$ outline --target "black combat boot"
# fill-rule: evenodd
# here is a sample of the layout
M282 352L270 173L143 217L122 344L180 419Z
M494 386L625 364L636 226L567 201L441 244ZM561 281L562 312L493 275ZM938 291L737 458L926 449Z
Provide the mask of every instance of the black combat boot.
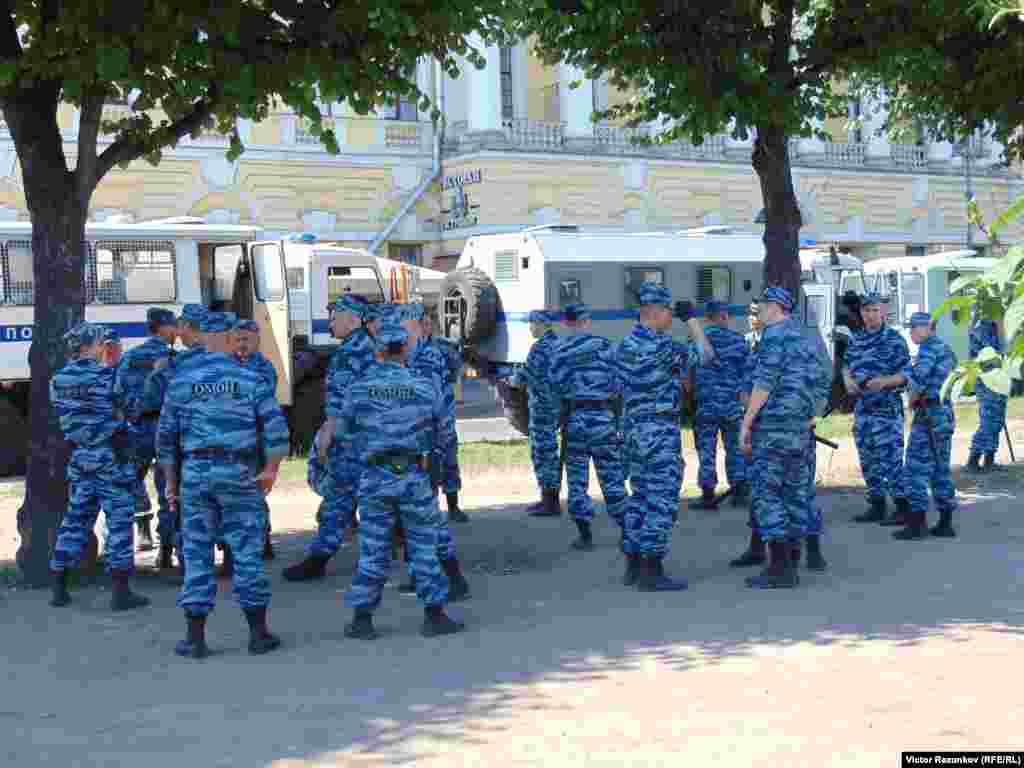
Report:
M176 644L175 653L180 656L188 658L201 659L207 656L209 652L205 639L205 629L206 617L189 615L186 611L187 631L186 638Z
M429 638L457 633L464 629L464 624L452 619L445 613L443 605L436 605L425 608L425 617L421 632L422 636Z
M734 508L739 508L749 503L750 499L751 486L749 482L743 481L736 484L734 487L731 503Z
M749 521L749 526L751 530L750 541L748 548L741 556L729 562L731 567L749 567L763 564L766 559L765 545L758 531L755 517L751 510Z
M233 577L234 567L232 550L226 542L222 547L223 557L221 566L218 572L218 578L223 579L229 579Z
M1006 471L1004 467L996 463L995 456L995 452L990 452L985 454L984 459L984 463L982 464L981 471L985 473Z
M925 538L928 532L926 525L926 511L916 512L911 510L907 518L906 527L892 534L893 538L897 540L919 540Z
M575 522L579 532L579 537L572 542L571 548L582 551L591 551L594 547L590 521L578 519Z
M809 535L806 539L806 548L807 552L806 561L806 567L808 571L817 572L824 572L827 568L827 563L820 551L820 535Z
M638 590L642 592L681 591L688 589L688 582L684 579L673 579L666 575L663 568L663 559L658 556L641 556L637 585Z
M640 575L641 565L641 559L639 555L633 554L626 554L626 567L623 579L623 585L628 587L636 585Z
M880 523L886 518L886 501L884 497L883 498L869 501L869 507L866 512L853 518L853 522L864 523Z
M377 634L374 628L372 618L372 612L364 609L355 609L353 621L345 626L344 633L346 637L354 639L369 640L373 640L377 638Z
M442 559L440 562L443 570L449 581L449 602L457 602L470 598L470 591L468 583L463 575L461 571L460 564L456 556L448 559Z
M801 542L797 541L790 544L790 561L794 568L798 569L802 558L802 547Z
M559 500L559 493L558 489L545 489L542 493L542 500L539 509L529 512L530 516L539 517L557 517L561 515L561 508Z
M129 584L129 571L111 571L112 585L111 608L114 611L124 611L136 609L149 605L150 601L148 598L131 591Z
M957 536L956 532L952 525L952 510L941 510L938 524L930 530L932 536L943 538L952 538Z
M149 551L154 550L154 542L151 527L151 516L136 519L138 542L138 552Z
M469 521L468 515L462 511L459 505L458 492L445 493L448 507L448 516L450 522L465 523Z
M280 638L269 631L266 618L267 610L265 606L260 608L245 609L244 613L250 629L250 637L248 647L249 654L258 655L267 653L281 646Z
M173 551L173 545L161 543L157 560L156 566L160 571L172 569L173 565L172 557Z
M968 463L964 467L964 471L971 474L981 473L982 469L980 465L981 455L972 451L969 457Z
M799 584L798 572L791 559L791 544L780 540L769 542L768 546L770 557L770 563L759 575L747 578L746 583L748 587L759 589L794 588Z
M883 520L880 524L887 527L905 526L910 507L908 499L904 498L894 498L895 509L892 515Z
M67 588L68 570L53 571L54 582L53 580L52 593L50 605L54 607L62 607L68 605L71 601L71 597Z
M283 572L284 580L296 582L315 580L324 578L326 571L326 566L330 558L327 556L310 554L302 561L287 568Z
M701 499L690 503L688 508L696 510L705 510L712 511L718 508L715 496L715 489L710 487L703 487Z

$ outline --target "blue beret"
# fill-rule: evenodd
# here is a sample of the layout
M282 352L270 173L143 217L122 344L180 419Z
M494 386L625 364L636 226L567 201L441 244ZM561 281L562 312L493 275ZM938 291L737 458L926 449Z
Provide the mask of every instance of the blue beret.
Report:
M778 286L769 286L763 293L761 301L773 303L780 305L785 311L791 312L794 306L794 301L792 296L788 290Z
M911 315L910 322L911 327L926 325L930 327L932 323L932 316L926 312L915 312Z
M74 353L79 351L83 347L90 346L96 343L102 339L103 331L101 327L84 321L78 324L64 334L63 338L68 352Z
M101 338L104 343L120 343L121 339L119 333L113 328L109 326L100 326L101 332Z
M207 333L221 333L230 331L234 324L232 318L234 313L214 312L209 312L203 319L201 323L201 331Z
M641 306L658 305L667 306L671 306L672 300L670 291L666 288L653 282L645 282L640 286L639 293L639 302Z
M590 311L586 304L580 303L571 303L564 308L564 315L566 320L571 322L574 321L578 322L590 319Z
M864 307L883 304L882 296L876 292L871 292L864 295L861 301L861 306Z
M240 331L238 330L244 331L259 332L259 327L255 320L242 319L237 321L234 325L233 330Z
M152 307L147 310L147 323L158 326L173 325L177 322L173 312L167 309L155 307Z
M208 312L207 308L200 304L191 303L183 305L179 320L195 324L200 324Z
M334 301L328 308L329 311L340 312L350 312L365 320L369 305L363 297L350 293L346 293Z
M706 303L705 314L716 314L726 310L727 306L724 302L717 300L711 300Z
M404 343L408 340L408 332L403 326L389 319L384 322L378 330L375 336L377 342L381 345L386 345Z

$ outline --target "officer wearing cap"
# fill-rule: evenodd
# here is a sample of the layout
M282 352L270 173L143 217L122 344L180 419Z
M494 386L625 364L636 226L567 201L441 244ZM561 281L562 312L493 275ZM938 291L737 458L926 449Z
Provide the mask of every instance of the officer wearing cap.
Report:
M371 640L377 636L371 618L380 601L390 568L392 531L399 521L405 532L418 596L426 608L422 634L428 637L455 633L464 627L447 616L444 610L449 588L438 559L439 510L430 484L429 460L442 428L444 413L434 385L402 365L409 333L400 325L383 321L377 329L378 361L371 365L363 376L348 388L338 418L338 440L352 447L362 471L358 490L361 513L359 566L344 601L355 611L353 621L345 628L346 637Z
M1005 426L1008 396L991 390L979 376L976 383L976 391L979 408L979 425L972 438L969 459L964 469L969 472L991 471L1001 469L995 462L995 457L998 450L1002 432ZM975 307L975 317L970 330L969 341L969 351L972 359L977 358L983 349L990 348L996 353L1003 354L1002 334L1000 328L1002 321L987 320L980 317ZM979 463L984 456L984 465Z
M904 528L892 534L897 540L917 540L925 537L929 487L939 515L938 524L930 530L933 536L956 537L951 518L957 507L956 490L951 477L950 464L952 436L955 430L955 418L951 400L940 401L941 389L946 379L958 364L956 356L948 344L936 335L931 314L916 311L911 317L911 338L918 347L917 357L902 375L910 391L910 401L914 414L906 452L906 469L910 506L910 511Z
M152 306L147 312L147 325L149 336L143 343L126 352L119 363L115 379L115 393L119 400L119 404L128 419L138 426L135 452L137 464L136 501L136 518L140 540L140 550L153 549L153 541L150 527L152 518L151 506L144 480L155 457L154 441L159 412L147 411L144 404L145 382L158 363L173 356L172 346L177 338L176 320L171 310ZM168 508L165 492L165 479L162 471L157 465L154 469L154 478L159 500L159 512L164 531L173 531L173 520ZM173 541L161 541L167 546Z
M233 325L223 313L209 313L201 324L206 352L171 379L160 419L157 442L159 460L167 474L169 500L176 510L181 498L185 580L177 605L184 610L188 626L187 637L176 646L176 654L197 659L206 655L205 622L214 605L217 587L213 572L215 538L220 532L234 556L233 586L250 628L249 653L260 654L275 649L281 642L267 629L266 612L270 597L270 584L261 555L266 527L263 498L272 489L281 460L288 454L289 438L286 421L266 381L256 373L241 366L231 353L227 336Z
M591 524L594 513L588 492L590 463L593 459L609 516L622 529L626 498L621 423L621 381L618 375L615 348L609 340L591 333L590 309L581 302L565 306L564 314L568 335L559 342L552 356L550 374L553 397L565 426L566 473L568 486L568 510L579 531L579 537L572 542L573 549L593 550Z
M904 416L899 375L910 362L909 347L900 332L883 324L882 299L876 292L864 297L861 303L861 316L865 327L854 335L847 352L843 374L847 392L857 399L855 408L854 435L866 486L869 510L853 519L858 522L876 522L891 525L902 524L909 509L903 481L903 440ZM892 517L886 518L886 494L893 498L896 510Z
M542 499L526 508L529 515L538 517L559 516L561 512L559 501L562 471L556 436L558 428L559 410L555 403L551 388L550 375L551 359L559 338L554 329L556 313L543 310L532 310L528 316L531 335L534 339L524 365L513 377L513 386L526 386L529 406L529 437L532 462Z
M209 311L202 304L184 304L177 323L177 335L186 349L173 355L157 361L144 386L143 407L145 413L158 415L162 409L168 385L177 373L191 365L205 350L201 340L201 323ZM161 518L157 526L161 544L156 566L162 571L173 568L172 551L176 548L179 570L174 579L179 582L183 582L184 557L182 552L180 503L179 510L174 516L172 529L169 521ZM225 559L231 558L226 550Z
M134 570L133 530L135 469L132 459L128 427L118 409L114 391L115 369L101 365L104 328L82 322L63 337L72 360L55 374L50 384L50 398L65 438L73 447L66 473L70 488L69 505L58 532L50 567L54 577L51 606L66 606L71 600L67 587L68 570L78 566L101 507L105 515L107 529L106 566L113 582L111 606L113 610L129 610L147 605L149 600L130 591L129 579Z
M326 564L340 547L345 531L354 523L357 504L356 487L359 469L350 445L346 447L336 440L337 421L345 395L349 388L373 363L376 345L368 330L374 311L373 306L360 297L346 293L330 306L330 327L333 336L341 341L329 364L326 386L325 421L318 433L317 440L320 450L320 460L328 469L328 479L318 524L318 532L308 548L305 559L283 570L284 579L291 581L304 581L322 578L325 574Z
M446 401L444 392L445 380L448 375L448 363L437 347L427 342L424 333L425 309L421 303L415 302L394 306L389 316L389 322L398 322L407 331L405 364L414 374L431 383L441 404L442 418L439 432L431 455L432 477L435 505L437 501L437 489L443 481L443 471L446 447L454 439L455 425L455 412ZM449 580L449 601L454 602L470 597L469 586L462 572L449 522L450 507L448 513L441 513L438 535L438 554L442 569ZM415 576L410 570L410 580L399 587L399 591L415 592ZM407 563L412 566L407 553Z
M746 580L748 586L756 588L792 588L799 582L793 548L807 534L811 505L807 496L810 470L807 460L813 419L822 410L830 372L791 315L794 305L792 295L784 288L772 286L765 290L760 306L761 319L764 326L750 398L741 427L741 445L752 461L753 511L760 537L769 544L770 564L761 574Z
M704 330L705 335L715 351L714 360L702 364L696 356L697 347L692 345L690 362L696 388L696 414L694 428L694 436L700 464L697 480L703 495L699 502L691 504L691 508L709 510L718 509L715 494L718 478L716 469L718 436L720 432L726 454L726 471L729 484L733 492L733 506L741 506L749 500L749 484L746 477L746 462L738 447L739 425L743 412L740 396L747 371L749 352L747 344L742 335L728 327L728 307L722 302L713 300L706 303Z
M684 579L672 579L665 574L663 564L677 511L684 467L682 459L679 420L682 403L682 382L687 373L688 357L685 347L674 342L668 333L673 321L670 291L655 283L646 281L639 289L639 321L616 351L617 374L623 394L623 413L627 452L630 458L630 482L632 494L626 502L622 547L627 560L624 582L627 586L635 585L642 591L683 591L689 586Z
M442 379L445 410L451 413L452 423L454 423L456 408L455 387L459 379L464 362L462 355L458 347L447 338L433 335L433 321L430 315L424 315L422 322L424 334L423 342L434 348L446 363L446 374ZM459 505L459 493L461 489L461 474L458 462L458 434L454 429L444 435L444 452L442 474L442 483L447 503L449 520L461 523L468 522L469 518Z

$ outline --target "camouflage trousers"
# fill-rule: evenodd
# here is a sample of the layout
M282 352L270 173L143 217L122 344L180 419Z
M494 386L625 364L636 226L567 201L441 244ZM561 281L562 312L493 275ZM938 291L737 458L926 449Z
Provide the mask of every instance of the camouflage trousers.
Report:
M451 434L445 436L443 447L443 465L442 488L445 494L459 492L462 486L460 469L458 461L458 439L453 429Z
M933 453L928 427L921 415L916 415L911 427L906 454L906 463L910 505L914 512L927 512L929 507L929 487L938 512L953 511L957 508L956 490L952 480L950 466L952 437L955 430L954 414L951 407L934 406L930 408L935 426L935 451L938 455L937 463Z
M441 569L438 555L441 514L427 474L418 468L411 468L401 475L383 467L370 466L360 480L359 499L361 513L359 542L360 552L357 572L345 597L346 604L353 609L373 611L380 605L383 589L390 571L395 523L401 521L412 574L415 580L417 596L426 607L447 603L449 584Z
M209 458L186 457L182 470L181 495L185 581L176 604L191 615L204 616L213 611L218 584L214 573L214 547L219 532L234 557L233 583L234 595L243 609L263 608L269 604L271 590L262 555L266 526L266 521L263 493L256 481L257 471L254 465Z
M906 497L903 473L903 451L904 445L902 416L894 411L893 413L875 414L857 412L854 422L854 437L867 490L867 497L870 502L884 500L887 494L894 499Z
M536 408L544 409L542 405L530 405L529 436L532 463L540 490L558 491L561 487L562 470L557 439L559 426L557 418L553 414L541 413L534 414Z
M993 391L986 386L979 379L977 383L976 392L979 408L979 425L972 438L971 445L971 453L980 455L997 452L999 447L1001 433L1005 424L1008 398Z
M678 421L674 418L655 419L631 423L628 439L631 472L630 481L632 493L627 502L624 520L623 550L628 554L662 557L666 554L670 536L678 510L684 463L681 458L681 437Z
M814 444L809 431L771 430L760 427L753 432L751 469L753 481L752 508L760 535L766 541L781 540L798 541L809 533L812 502L808 497L811 484L808 443Z
M702 488L715 488L718 483L717 466L717 455L718 435L721 433L726 455L726 473L729 486L734 487L739 483L746 481L746 459L740 451L738 441L739 436L740 420L720 419L705 419L698 416L694 429L694 439L699 458L698 485Z
M70 489L69 505L59 529L50 567L55 572L78 566L101 509L105 514L106 534L105 558L107 571L134 571L134 500L135 466L131 463L116 460L110 449L88 449L78 448L72 455L66 474Z
M323 501L320 506L317 534L307 548L307 554L322 557L331 557L340 549L346 530L353 524L357 507L356 486L359 472L357 458L339 444L333 444L328 453L328 470L320 485Z
M594 516L593 505L589 495L589 462L593 460L608 514L621 527L623 523L626 499L625 480L625 466L622 440L617 431L614 414L609 410L586 409L576 411L570 416L566 431L567 436L566 457L566 476L568 487L568 513L576 520L591 521Z

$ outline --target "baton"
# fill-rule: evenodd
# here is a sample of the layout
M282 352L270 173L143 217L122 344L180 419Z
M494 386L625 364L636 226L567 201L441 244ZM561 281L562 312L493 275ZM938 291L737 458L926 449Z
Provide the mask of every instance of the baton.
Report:
M1011 460L1014 464L1016 461L1014 451L1007 425L1004 420L1003 431L1004 435L1006 439L1008 449L1010 454Z

